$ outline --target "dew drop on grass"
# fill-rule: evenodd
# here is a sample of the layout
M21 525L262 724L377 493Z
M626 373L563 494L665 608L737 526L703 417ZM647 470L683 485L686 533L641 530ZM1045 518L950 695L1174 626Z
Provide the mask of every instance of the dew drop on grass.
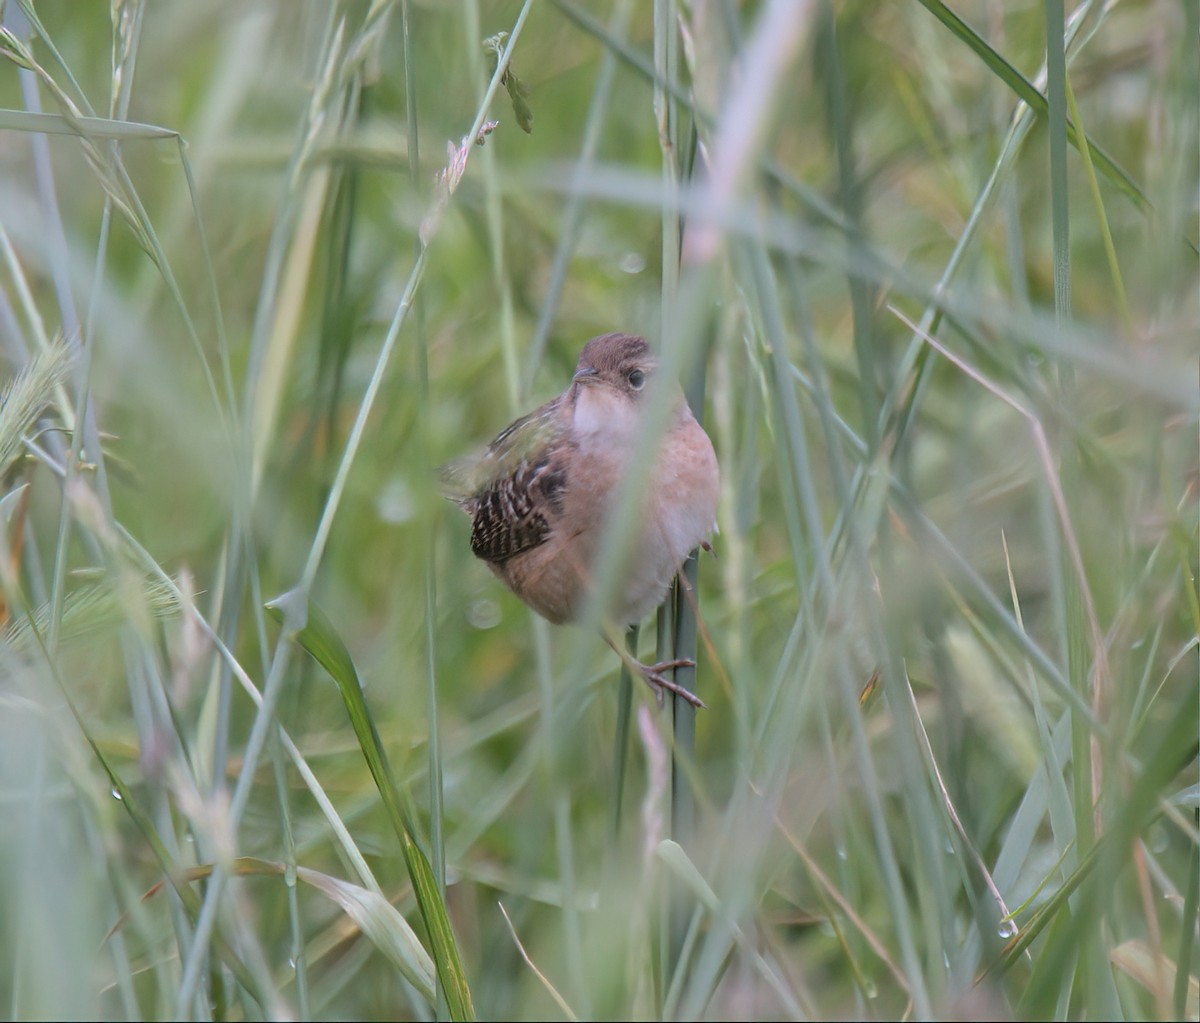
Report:
M1006 940L1016 935L1018 929L1014 921L1008 920L1002 920L999 925L998 930L998 934L1000 938Z
M111 794L114 799L121 801L122 797L118 789L114 786L111 790Z

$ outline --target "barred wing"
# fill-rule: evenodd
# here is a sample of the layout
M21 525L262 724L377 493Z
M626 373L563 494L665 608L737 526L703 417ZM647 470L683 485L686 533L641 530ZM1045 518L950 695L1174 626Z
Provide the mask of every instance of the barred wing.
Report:
M476 556L497 564L544 543L551 533L553 516L562 511L562 495L567 483L565 455L570 444L560 424L560 399L555 399L507 427L482 453L454 462L442 471L445 493L474 518L470 544Z

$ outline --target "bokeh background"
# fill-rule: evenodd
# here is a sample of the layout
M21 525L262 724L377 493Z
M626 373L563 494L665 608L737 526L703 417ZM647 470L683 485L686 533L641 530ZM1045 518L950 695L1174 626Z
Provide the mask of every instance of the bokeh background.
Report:
M0 62L0 492L0 1015L93 1018L507 1018L1197 1018L1197 644L1199 7L1189 0L811 2L710 0L5 2ZM697 717L625 688L616 657L587 629L553 629L538 621L469 553L469 521L438 494L436 471L565 386L584 341L610 329L645 333L679 372L723 464L719 538L698 569ZM642 628L641 652L697 632L693 603L676 596L677 610Z

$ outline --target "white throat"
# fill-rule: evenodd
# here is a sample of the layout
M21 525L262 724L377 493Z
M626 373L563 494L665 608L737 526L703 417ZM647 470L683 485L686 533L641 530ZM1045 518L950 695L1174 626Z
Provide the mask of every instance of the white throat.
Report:
M639 410L635 404L609 387L585 384L579 388L574 410L573 428L577 443L585 447L606 447L631 444L637 432L639 420Z

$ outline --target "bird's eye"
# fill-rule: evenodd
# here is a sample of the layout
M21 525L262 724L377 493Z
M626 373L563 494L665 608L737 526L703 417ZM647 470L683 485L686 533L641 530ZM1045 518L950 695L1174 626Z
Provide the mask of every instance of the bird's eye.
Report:
M645 382L645 374L643 370L636 368L628 371L627 378L629 385L635 390L641 390Z

